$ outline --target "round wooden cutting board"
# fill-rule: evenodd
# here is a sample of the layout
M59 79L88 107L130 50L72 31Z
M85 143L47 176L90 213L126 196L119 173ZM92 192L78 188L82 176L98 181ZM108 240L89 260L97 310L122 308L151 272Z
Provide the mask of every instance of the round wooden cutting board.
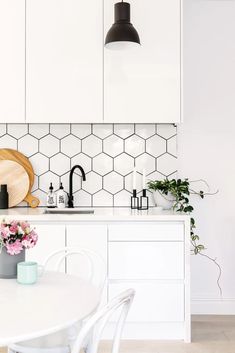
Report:
M29 185L28 192L24 199L29 205L29 206L34 208L38 206L40 202L38 198L37 198L31 194L31 189L34 183L34 173L32 165L27 157L18 151L17 150L9 149L0 149L0 160L8 160L16 162L22 166L24 168L28 175L29 179Z
M14 161L8 160L0 160L0 184L7 184L7 186L9 197L9 207L13 207L19 204L25 198L28 193L30 183L28 174L24 168L18 163Z

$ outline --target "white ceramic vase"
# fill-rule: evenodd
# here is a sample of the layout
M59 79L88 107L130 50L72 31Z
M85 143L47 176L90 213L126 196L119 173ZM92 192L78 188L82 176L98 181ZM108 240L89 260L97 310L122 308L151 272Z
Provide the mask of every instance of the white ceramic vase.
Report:
M161 207L165 210L168 210L172 208L175 200L174 196L172 194L168 193L168 195L164 195L159 191L154 191L153 194L155 205L157 207Z

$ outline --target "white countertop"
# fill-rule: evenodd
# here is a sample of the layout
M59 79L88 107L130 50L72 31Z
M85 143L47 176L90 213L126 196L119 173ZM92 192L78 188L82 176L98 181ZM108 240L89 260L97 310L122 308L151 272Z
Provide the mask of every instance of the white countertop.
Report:
M12 208L5 210L0 210L0 218L14 219L23 220L45 222L49 221L54 222L71 222L88 221L86 222L95 221L184 221L189 219L188 215L178 213L171 211L160 211L156 208L151 208L147 211L132 210L129 208L90 208L94 210L94 214L45 214L45 207L34 208L23 208L17 207L19 208Z

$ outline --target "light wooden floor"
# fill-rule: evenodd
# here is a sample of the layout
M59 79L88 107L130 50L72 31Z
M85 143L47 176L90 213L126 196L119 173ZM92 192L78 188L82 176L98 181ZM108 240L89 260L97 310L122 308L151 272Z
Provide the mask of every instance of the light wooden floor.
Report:
M123 341L121 347L120 353L235 353L235 316L194 316L192 319L192 343L188 344L182 342L176 341ZM102 345L101 353L105 353L110 352L108 342L104 342Z
M170 341L166 342L162 341L122 341L120 353L235 353L235 316L194 316L192 324L192 343L188 344L177 341ZM102 342L100 349L100 353L106 353L110 352L110 342ZM0 353L6 353L6 350L0 348Z

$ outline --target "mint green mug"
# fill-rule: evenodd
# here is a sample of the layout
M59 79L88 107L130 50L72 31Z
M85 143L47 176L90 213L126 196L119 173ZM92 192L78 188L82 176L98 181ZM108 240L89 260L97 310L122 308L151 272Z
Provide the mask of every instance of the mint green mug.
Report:
M38 277L42 275L43 269L43 267L38 265L37 262L34 262L26 261L24 262L19 262L17 265L17 279L18 283L23 284L35 284L37 281Z

